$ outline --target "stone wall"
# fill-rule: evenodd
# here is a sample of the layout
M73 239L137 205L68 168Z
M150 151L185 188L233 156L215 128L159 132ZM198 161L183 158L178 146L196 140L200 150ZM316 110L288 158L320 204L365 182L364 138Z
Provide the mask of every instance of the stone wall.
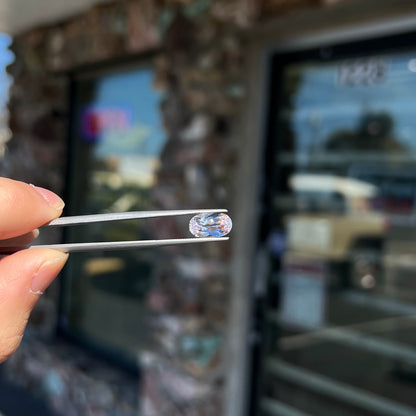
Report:
M166 209L181 207L224 206L234 209L234 173L239 162L240 147L235 127L240 120L246 89L244 31L278 15L333 2L320 0L121 0L95 7L86 13L52 25L33 29L15 37L11 48L17 58L8 71L15 78L10 93L10 126L13 133L6 156L1 165L1 174L49 188L63 194L68 114L68 72L87 66L158 50L153 61L155 70L154 87L163 91L162 117L168 138L154 195L155 206ZM141 356L144 373L141 394L141 415L222 415L221 391L227 373L222 351L226 344L227 310L231 295L228 268L232 253L212 246L201 251L188 250L171 254L165 259L166 269L161 271L160 285L153 288L148 298L160 309L160 299L175 296L175 306L163 310L163 319L149 321L158 335L176 341L177 328L196 337L209 339L216 345L202 365L195 360L182 360L156 339L152 353ZM42 394L60 415L137 415L137 385L133 378L54 338L57 304L57 290L54 286L42 299L33 316L27 340L7 365L10 378L38 394ZM175 276L166 283L163 272Z

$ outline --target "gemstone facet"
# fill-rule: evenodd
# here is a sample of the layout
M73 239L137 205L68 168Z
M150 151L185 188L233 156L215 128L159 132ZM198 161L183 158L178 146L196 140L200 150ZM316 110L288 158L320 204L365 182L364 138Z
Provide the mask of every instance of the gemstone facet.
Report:
M189 225L189 229L192 234L196 237L221 237L227 235L231 230L232 226L232 222L230 217L224 213L203 213L194 216L190 221Z

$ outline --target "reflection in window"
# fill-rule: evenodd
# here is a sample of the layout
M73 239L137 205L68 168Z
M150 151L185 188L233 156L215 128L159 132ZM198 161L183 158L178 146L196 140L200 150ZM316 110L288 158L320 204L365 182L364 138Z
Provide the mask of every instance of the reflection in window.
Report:
M12 52L7 48L10 46L11 40L10 36L0 32L0 159L4 156L7 144L11 137L11 132L8 126L8 116L9 116L7 108L8 90L11 83L11 77L6 72L6 67L13 62L14 57Z
M269 231L270 266L264 313L264 349L259 414L293 414L362 416L416 414L415 388L416 328L414 317L416 312L416 219L416 119L414 115L416 78L414 51L379 54L351 59L320 60L319 51L309 51L305 60L292 54L280 56L274 62L276 107L272 108L270 140L274 144L275 158L270 158L270 219L265 228Z
M71 166L69 209L72 215L94 213L152 209L152 194L166 138L159 117L159 104L161 97L152 88L152 71L144 67L105 74L81 75L76 82L74 94L73 119L71 143L73 156ZM137 352L146 341L146 331L143 323L146 307L144 300L150 286L157 252L153 249L119 252L78 253L71 256L64 300L63 324L68 332L102 349L118 351L120 357L135 360ZM142 221L126 221L101 224L94 224L68 229L67 241L110 241L152 238L152 226Z
M333 160L329 163L343 162L338 157L341 151L345 156L344 162L352 162L353 158L366 161L380 158L387 161L398 158L414 160L416 147L413 137L416 130L416 121L413 115L414 103L412 93L412 86L416 81L415 72L409 69L409 64L414 58L413 52L392 56L382 56L359 60L335 61L324 66L314 63L305 63L293 64L285 70L285 87L288 94L285 107L278 113L286 123L291 136L284 139L296 141L294 158L302 165ZM372 73L368 68L373 66L379 67L380 77L374 68Z

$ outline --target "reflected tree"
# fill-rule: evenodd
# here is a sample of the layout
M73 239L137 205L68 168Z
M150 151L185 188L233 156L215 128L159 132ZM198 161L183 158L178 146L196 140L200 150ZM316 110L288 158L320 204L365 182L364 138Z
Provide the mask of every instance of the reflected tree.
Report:
M371 112L365 112L360 118L356 127L353 131L345 129L336 131L328 137L324 146L324 150L335 151L340 151L342 150L355 151L359 150L364 151L407 152L408 148L394 135L394 120L392 116L386 112L375 113Z

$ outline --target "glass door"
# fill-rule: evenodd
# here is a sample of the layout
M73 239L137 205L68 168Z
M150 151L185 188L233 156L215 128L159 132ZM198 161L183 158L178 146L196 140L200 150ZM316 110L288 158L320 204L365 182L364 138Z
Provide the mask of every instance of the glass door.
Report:
M267 185L263 241L268 246L268 263L267 290L261 304L262 347L256 408L257 415L319 416L416 415L416 47L404 47L400 39L387 39L275 56L272 63L272 78L268 159L266 167Z

